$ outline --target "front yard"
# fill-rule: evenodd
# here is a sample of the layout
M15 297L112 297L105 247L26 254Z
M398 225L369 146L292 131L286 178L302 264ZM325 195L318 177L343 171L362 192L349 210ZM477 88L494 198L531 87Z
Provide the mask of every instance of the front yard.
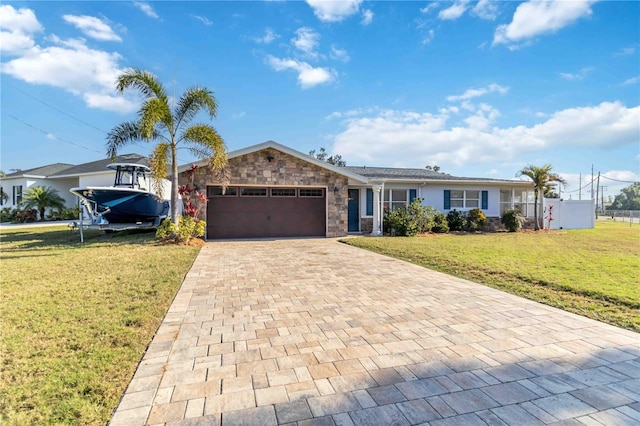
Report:
M458 276L572 312L640 332L640 227L622 223L599 221L595 229L553 232L476 234L458 235L430 235L422 237L353 238L344 240L349 244L408 261L422 266Z
M139 361L198 252L198 247L156 245L153 233L121 234L106 235L99 231L86 232L84 245L79 245L79 235L63 227L1 231L0 314L0 425L48 424L104 424L108 421Z

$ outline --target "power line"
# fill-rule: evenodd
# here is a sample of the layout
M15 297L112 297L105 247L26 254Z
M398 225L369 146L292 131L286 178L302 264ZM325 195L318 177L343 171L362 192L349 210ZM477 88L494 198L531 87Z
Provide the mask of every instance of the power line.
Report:
M638 181L628 181L620 180L612 178L602 175L601 177L609 180L624 183L629 183L631 184L638 183Z
M50 104L24 91L20 89L14 85L12 85L13 88L25 95L51 108L77 121L90 127L103 133L107 134L108 132L93 125L85 121Z
M96 152L101 153L100 151L96 150L80 144L61 138L50 132L48 132L37 127L18 118L9 113L5 113L10 117L19 122L31 128L44 134L49 138L53 137L54 138L61 141L72 145L77 147Z

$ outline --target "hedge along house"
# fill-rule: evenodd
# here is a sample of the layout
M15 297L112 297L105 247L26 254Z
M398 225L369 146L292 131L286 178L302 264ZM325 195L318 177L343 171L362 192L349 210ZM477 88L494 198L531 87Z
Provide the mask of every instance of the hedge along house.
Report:
M503 211L514 207L533 214L533 183L526 181L454 177L424 169L399 169L375 167L337 167L272 141L229 152L229 182L225 192L213 172L201 161L192 177L188 175L189 165L179 167L181 184L193 182L196 189L207 194L207 239L322 236L335 237L356 233L382 234L382 215L385 210L408 204L418 197L423 199L423 204L432 206L445 214L454 209L465 211L480 207L495 223Z

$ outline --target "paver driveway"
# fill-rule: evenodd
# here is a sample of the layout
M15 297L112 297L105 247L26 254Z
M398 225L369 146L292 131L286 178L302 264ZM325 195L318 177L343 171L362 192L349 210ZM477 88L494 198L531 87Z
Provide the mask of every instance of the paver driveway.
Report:
M528 425L553 423L598 425L640 424L640 335L574 315L473 283L339 243L331 239L217 242L204 246L138 368L112 419L112 425L159 424L284 424L313 425L502 424Z

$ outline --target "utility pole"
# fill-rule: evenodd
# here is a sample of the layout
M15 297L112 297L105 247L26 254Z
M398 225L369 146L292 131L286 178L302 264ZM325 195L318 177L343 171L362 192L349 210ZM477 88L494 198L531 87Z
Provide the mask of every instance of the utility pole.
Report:
M582 188L581 183L582 179L581 174L580 172L579 179L579 200L581 200L581 190Z
M599 186L600 178L600 172L598 172L597 184L596 191L596 198L595 196L596 204L596 219L598 219L598 204L597 206L598 201L598 197L600 189L600 184ZM602 208L604 209L603 206Z
M592 163L592 167L591 172L592 172L591 189L591 198L593 201L594 197L593 187L594 179L594 167Z

